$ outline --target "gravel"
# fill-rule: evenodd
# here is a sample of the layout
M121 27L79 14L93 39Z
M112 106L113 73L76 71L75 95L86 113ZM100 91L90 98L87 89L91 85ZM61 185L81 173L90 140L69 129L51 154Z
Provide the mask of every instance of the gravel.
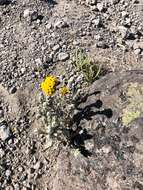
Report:
M98 62L109 71L117 71L143 69L143 19L142 8L137 1L117 0L72 0L62 0L56 1L39 0L35 1L21 0L17 1L13 0L0 0L0 96L0 126L0 189L13 190L39 190L48 189L45 179L49 173L50 168L54 168L56 164L55 160L58 154L58 145L55 145L54 149L47 157L46 146L49 151L53 145L50 140L45 144L46 140L44 135L40 135L36 132L37 126L41 125L35 117L38 107L39 84L48 74L58 75L73 92L78 85L80 91L84 78L81 73L77 73L75 68L72 64L72 58L77 48L83 49L91 58L95 63ZM106 154L110 153L110 147L106 146L102 151ZM86 146L91 150L93 145L90 141Z

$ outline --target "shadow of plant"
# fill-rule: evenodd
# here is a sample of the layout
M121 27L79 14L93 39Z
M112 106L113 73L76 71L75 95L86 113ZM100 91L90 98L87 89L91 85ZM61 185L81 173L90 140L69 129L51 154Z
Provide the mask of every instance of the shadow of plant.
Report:
M93 138L93 135L89 134L87 130L82 128L80 125L81 121L84 120L92 120L93 118L93 116L97 115L97 114L106 116L107 118L111 118L113 114L112 110L110 108L97 111L93 111L93 108L99 109L103 106L103 102L100 100L98 100L94 103L88 105L83 108L82 109L78 107L81 103L86 102L88 97L92 95L96 95L101 92L97 91L99 92L92 93L94 94L87 95L81 99L76 102L76 109L80 111L79 112L73 116L72 123L71 122L70 126L75 126L76 129L75 130L71 129L64 129L63 132L69 142L69 145L74 148L78 148L81 153L82 154L86 157L91 156L92 154L90 151L85 148L85 141L90 139Z

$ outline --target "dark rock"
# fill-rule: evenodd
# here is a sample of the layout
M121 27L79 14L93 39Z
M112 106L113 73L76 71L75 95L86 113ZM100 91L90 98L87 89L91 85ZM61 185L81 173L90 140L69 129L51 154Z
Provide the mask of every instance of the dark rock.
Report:
M16 86L14 86L10 88L9 92L10 94L14 94L17 90Z
M36 11L32 12L31 17L31 21L34 21L38 19L38 13L39 12Z
M9 5L11 2L11 0L0 0L0 5Z

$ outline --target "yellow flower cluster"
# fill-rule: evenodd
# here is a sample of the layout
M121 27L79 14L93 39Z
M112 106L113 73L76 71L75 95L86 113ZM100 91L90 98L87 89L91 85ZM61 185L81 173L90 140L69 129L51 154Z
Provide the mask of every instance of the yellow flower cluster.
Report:
M64 86L60 88L60 94L63 96L70 92L69 88L65 86Z
M43 82L41 84L41 88L44 93L49 96L50 96L54 94L56 90L56 86L58 82L57 78L53 76L47 76Z

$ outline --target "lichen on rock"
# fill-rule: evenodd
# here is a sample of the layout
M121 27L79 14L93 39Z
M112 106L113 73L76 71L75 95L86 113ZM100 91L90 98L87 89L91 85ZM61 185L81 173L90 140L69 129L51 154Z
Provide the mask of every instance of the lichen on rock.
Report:
M124 125L128 125L129 124L134 120L140 117L143 113L143 85L138 83L130 83L128 86L128 88L126 93L128 102L129 102L125 108L123 110L122 117L122 121Z

